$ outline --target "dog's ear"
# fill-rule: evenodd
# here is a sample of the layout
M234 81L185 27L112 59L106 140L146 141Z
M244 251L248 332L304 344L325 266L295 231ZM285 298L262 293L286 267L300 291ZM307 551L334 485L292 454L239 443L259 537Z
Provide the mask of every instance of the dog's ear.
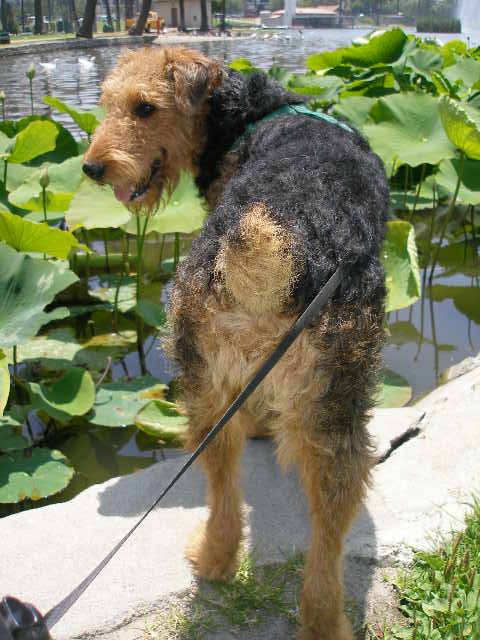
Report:
M215 87L221 83L223 73L220 65L199 54L196 56L176 56L167 66L167 73L170 79L174 84L174 90L175 100L179 108L184 111L196 111L201 107L205 100L211 93Z

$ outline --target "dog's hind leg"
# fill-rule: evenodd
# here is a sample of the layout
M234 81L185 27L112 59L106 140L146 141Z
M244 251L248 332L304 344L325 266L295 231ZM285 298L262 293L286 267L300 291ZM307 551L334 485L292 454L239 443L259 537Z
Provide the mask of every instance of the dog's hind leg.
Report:
M278 447L278 455L282 467L292 463L297 465L310 508L312 521L312 542L306 561L301 609L302 627L300 634L301 640L353 640L352 628L345 614L342 578L342 558L343 540L364 496L373 460L368 435L365 428L378 362L378 353L381 342L381 321L375 320L369 312L359 308L344 314L338 308L331 312L332 321L325 315L315 329L305 331L273 371L268 390L271 395L271 406L278 411L279 417L273 428Z

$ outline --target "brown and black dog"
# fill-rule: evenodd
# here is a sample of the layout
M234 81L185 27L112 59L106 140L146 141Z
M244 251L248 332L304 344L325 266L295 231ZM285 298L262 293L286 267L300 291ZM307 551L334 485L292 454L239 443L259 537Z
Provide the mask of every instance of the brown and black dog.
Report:
M314 640L353 640L352 628L344 613L341 563L343 539L364 496L373 459L366 425L375 385L384 333L384 276L379 257L384 234L389 191L382 164L357 132L334 122L287 110L303 101L260 72L245 76L224 68L199 53L180 48L150 48L124 54L103 86L102 102L108 115L95 133L83 169L93 179L113 186L117 198L134 210L152 210L173 191L182 170L192 172L210 213L175 279L172 304L174 356L182 371L185 402L189 417L188 447L194 448L340 264L349 265L349 274L323 312L303 333L227 427L200 457L207 477L210 515L187 552L199 576L218 579L235 571L242 534L242 499L238 479L241 450L247 435L272 434L281 466L297 465L311 509L313 536L306 564L301 610L301 638Z

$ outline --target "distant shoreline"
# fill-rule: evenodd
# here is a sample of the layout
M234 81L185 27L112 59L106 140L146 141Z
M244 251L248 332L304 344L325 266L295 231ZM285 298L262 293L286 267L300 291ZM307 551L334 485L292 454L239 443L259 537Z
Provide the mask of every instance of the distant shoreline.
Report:
M132 44L147 44L170 45L223 40L228 41L248 38L247 31L240 31L231 36L217 36L212 34L200 35L195 35L168 33L162 35L152 34L146 34L139 36L120 35L116 36L102 36L91 38L71 38L60 40L51 40L15 43L0 48L0 58L23 54L74 49L107 47Z

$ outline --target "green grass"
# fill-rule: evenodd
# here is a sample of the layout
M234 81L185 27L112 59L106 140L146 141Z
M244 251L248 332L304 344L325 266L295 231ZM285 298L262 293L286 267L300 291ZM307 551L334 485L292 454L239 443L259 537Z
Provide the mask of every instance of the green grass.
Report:
M400 572L393 582L398 592L401 610L406 617L406 626L394 626L389 630L374 632L370 629L370 638L383 638L389 640L480 640L480 501L475 498L472 512L466 519L466 529L446 541L438 551L430 553L418 551L411 569Z

